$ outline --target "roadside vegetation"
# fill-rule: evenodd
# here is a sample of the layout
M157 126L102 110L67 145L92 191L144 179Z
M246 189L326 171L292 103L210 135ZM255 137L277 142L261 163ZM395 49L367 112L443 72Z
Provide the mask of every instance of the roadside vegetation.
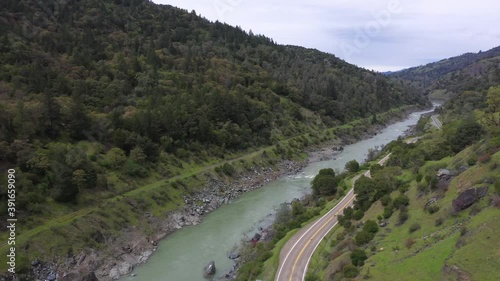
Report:
M183 197L196 193L212 177L228 181L257 167L274 167L283 159L304 159L303 148L340 137L359 139L373 124L383 123L389 110L429 105L419 93L380 74L353 66L329 54L299 47L278 45L272 39L218 22L210 22L192 12L143 0L85 0L72 3L57 1L4 0L2 4L0 36L0 166L3 170L14 168L18 179L16 204L18 220L23 222L18 229L19 268L20 272L29 272L29 260L39 259L60 261L70 254L76 254L84 248L102 250L129 227L138 227L147 236L154 234L156 226L144 218L145 214L165 218L167 213L184 205ZM0 207L6 205L7 191L2 172L0 188ZM0 209L0 218L6 219L5 207ZM0 270L7 268L2 254ZM6 244L1 244L0 252L6 253ZM2 228L0 238L8 234Z
M474 280L495 280L499 278L497 269L500 265L495 246L500 242L494 234L500 231L499 214L500 202L500 137L499 124L495 121L498 116L498 87L481 92L467 92L446 104L441 114L445 122L442 130L437 131L427 126L428 118L416 125L422 131L427 131L416 144L407 144L400 140L390 143L383 150L392 153L386 167L372 164L372 179L360 178L355 185L356 201L354 207L345 209L343 215L339 220L340 227L335 228L320 245L312 260L307 280L347 280L351 278L373 280L443 280L447 279ZM466 206L463 200L465 191L471 192L473 188L484 190L484 194L469 197Z

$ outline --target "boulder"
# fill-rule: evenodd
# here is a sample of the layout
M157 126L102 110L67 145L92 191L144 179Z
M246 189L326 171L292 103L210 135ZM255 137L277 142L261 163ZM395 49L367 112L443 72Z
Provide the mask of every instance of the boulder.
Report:
M455 211L460 211L466 209L472 205L487 194L488 187L486 185L485 187L468 189L460 194L457 198L453 200L452 205Z
M214 275L216 272L215 262L213 261L211 261L206 267L205 265L204 271L204 275L207 276Z
M455 175L450 170L446 169L439 169L436 175L438 179L442 180L446 180L445 181L450 179Z
M53 281L56 280L56 275L55 273L51 273L47 276L47 280L49 281Z

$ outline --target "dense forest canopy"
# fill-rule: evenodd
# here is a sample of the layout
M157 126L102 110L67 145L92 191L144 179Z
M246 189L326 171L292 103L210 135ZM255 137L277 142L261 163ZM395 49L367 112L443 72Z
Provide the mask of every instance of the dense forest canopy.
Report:
M426 103L422 96L402 83L349 64L330 54L294 46L283 46L264 36L249 34L240 28L206 20L191 12L165 5L159 5L143 0L46 0L3 0L0 6L0 160L26 174L22 202L43 202L46 194L61 202L73 201L80 190L106 186L108 172L122 167L128 176L146 177L151 163L186 157L193 153L222 157L226 151L239 151L249 148L272 144L277 140L323 127L336 125L361 117L369 117L397 106ZM90 141L90 146L77 144Z

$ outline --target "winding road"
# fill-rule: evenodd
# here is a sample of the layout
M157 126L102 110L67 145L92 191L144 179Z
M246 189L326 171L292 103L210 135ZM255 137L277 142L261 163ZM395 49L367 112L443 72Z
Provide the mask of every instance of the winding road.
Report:
M439 129L441 129L442 125L441 121L438 119L439 115L433 115L431 116L432 124L435 126Z
M344 208L352 205L355 198L353 188L351 188L344 198L335 206L323 216L300 230L285 244L280 254L280 264L277 273L275 277L275 281L301 281L305 279L308 265L313 254L316 249L325 236L338 224L337 215L341 213ZM390 153L378 162L381 166L389 159ZM370 171L366 171L363 175L370 177ZM361 175L352 180L354 183Z

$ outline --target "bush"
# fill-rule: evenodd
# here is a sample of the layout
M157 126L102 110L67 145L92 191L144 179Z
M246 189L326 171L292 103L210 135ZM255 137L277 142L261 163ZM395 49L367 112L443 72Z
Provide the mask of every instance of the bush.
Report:
M409 231L409 233L412 233L420 229L421 227L422 226L418 223L414 223L414 224L410 226Z
M317 174L312 182L312 187L314 196L326 196L333 195L336 193L339 180L336 176L334 171L330 168L320 170L318 176Z
M343 268L344 277L348 278L352 278L356 277L359 273L359 272L358 268L351 264L348 265Z
M500 208L500 196L495 196L493 199L493 206L497 207L495 208Z
M453 151L457 153L464 149L466 146L471 144L480 139L484 132L484 131L479 123L472 119L466 119L468 120L463 120L459 122L457 127L455 131L448 135L448 140L451 146Z
M106 162L109 167L113 168L117 168L121 166L126 160L126 156L124 151L119 148L116 148L116 147L109 150L104 157Z
M460 231L460 235L463 236L466 234L467 234L468 230L464 225L463 227L461 227Z
M368 220L364 225L363 230L374 234L378 232L378 226L376 222L372 220Z
M360 232L355 236L356 243L359 245L363 245L369 242L374 238L374 234L364 230Z
M481 163L484 163L482 164L489 162L491 159L491 155L489 154L483 154L485 155L481 155L480 158L479 156L477 160Z
M380 199L383 206L388 206L392 201L392 199L390 195L388 194L385 195Z
M350 255L353 265L358 266L363 266L364 264L364 262L367 258L367 256L364 250L360 249L355 249Z
M408 238L406 241L405 246L409 249L412 247L415 242L413 238Z
M444 220L443 218L438 218L437 220L436 218L435 225L436 227L441 226L443 224Z
M416 182L419 183L422 181L423 177L423 175L419 174L417 174L416 178Z
M408 211L405 209L404 209L400 211L398 218L398 223L399 225L403 225L407 220L409 216Z
M379 164L373 164L372 166L371 164L370 171L372 175L378 171L382 170L382 166Z
M234 175L236 171L234 167L231 164L227 163L226 163L222 166L222 170L226 175L230 176Z
M409 205L409 199L406 195L402 194L401 193L393 202L393 206L396 208L400 208L401 206L405 206Z
M146 178L149 174L148 170L146 169L142 166L132 162L127 162L124 168L124 173L132 177Z
M348 162L347 162L345 166L345 169L351 173L355 173L359 171L360 166L358 162L356 160L352 160Z
M383 216L386 220L387 219L391 217L393 213L393 208L390 204L390 206L386 206L384 209Z
M348 220L352 219L353 213L354 213L354 209L352 207L348 207L343 210L343 212L344 218Z
M364 214L363 210L361 209L358 210L354 213L353 218L355 220L361 220L363 218Z
M440 210L439 206L435 205L431 205L433 206L429 206L427 209L427 211L431 214L433 214Z

